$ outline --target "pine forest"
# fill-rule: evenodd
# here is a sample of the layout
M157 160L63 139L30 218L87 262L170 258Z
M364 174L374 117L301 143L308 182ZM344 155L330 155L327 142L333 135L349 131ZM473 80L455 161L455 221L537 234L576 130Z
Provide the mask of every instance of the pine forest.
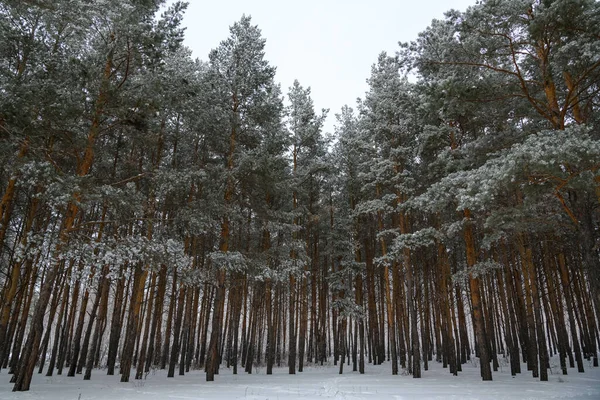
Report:
M600 2L592 0L483 0L463 11L448 11L443 19L433 20L413 41L399 44L394 54L381 53L372 66L366 94L352 105L333 111L315 109L309 81L282 88L265 54L266 39L249 15L242 16L204 60L195 59L183 44L185 3L154 0L1 0L0 11L0 368L8 370L14 391L29 391L34 374L65 375L89 381L96 374L115 375L115 383L145 378L151 370L166 369L169 377L201 369L210 382L225 368L249 374L260 365L270 375L277 366L299 375L308 365L336 365L340 374L386 363L389 373L425 377L432 363L440 363L459 380L464 364L477 359L482 381L490 380L505 361L512 374L531 374L531 381L548 381L551 356L559 359L558 374L576 374L598 366L600 307ZM334 132L324 132L329 113L335 116Z

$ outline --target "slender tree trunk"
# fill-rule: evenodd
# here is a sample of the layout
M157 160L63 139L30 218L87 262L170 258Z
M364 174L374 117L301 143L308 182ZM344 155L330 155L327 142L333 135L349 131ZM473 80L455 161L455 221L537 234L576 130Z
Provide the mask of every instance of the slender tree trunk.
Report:
M171 293L171 297L169 307L168 315L166 325L165 334L160 361L160 369L164 370L166 368L167 360L169 353L170 344L172 329L172 323L175 310L177 302L177 274L175 270L173 277Z
M110 287L110 278L108 277L109 269L108 265L105 265L103 270L98 292L97 297L100 297L101 304L95 331L93 336L91 349L88 353L86 364L86 370L84 376L84 380L89 380L91 377L91 373L94 363L97 349L100 345L103 320L105 322L108 303L108 299Z
M526 311L527 341L527 358L528 370L531 370L534 378L539 377L538 358L535 317L533 299L534 295L532 292L532 284L530 280L531 274L531 269L533 269L533 264L531 250L523 233L518 238L519 251L521 255L521 263L525 294Z
M66 286L63 293L63 298L61 306L57 320L57 324L52 348L52 352L47 371L46 376L53 376L54 369L59 351L60 342L60 338L65 336L66 328L66 312L70 290L70 286L69 281L71 276L71 272L73 264L73 261L71 261L67 272L66 281ZM60 328L62 323L62 329Z
M62 296L63 286L63 278L59 277L57 284L58 289L52 298L47 324L49 327L46 331L42 342L41 349L42 349L41 354L38 373L42 374L48 349L48 344L50 339L50 335L58 306L60 297ZM55 335L57 335L58 331L58 327L57 325Z
M185 372L186 359L188 352L189 341L189 337L191 333L191 326L192 312L194 292L192 288L188 288L186 298L185 315L183 321L181 339L180 352L179 375L183 376Z
M93 303L89 318L88 325L85 333L82 347L77 367L76 373L81 374L86 361L89 345L94 323L98 324L96 320L96 317L102 293L102 287L106 278L104 274L100 279L99 287ZM92 352L92 358L94 353Z
M181 283L180 286L177 304L177 308L174 326L174 339L171 351L169 363L169 367L167 377L174 377L181 341L180 337L183 314L184 307L186 294L186 287Z
M480 279L470 271L469 276L469 281L472 309L474 320L475 335L480 357L481 376L484 381L488 380L492 380L492 372L490 366L490 358L488 352L487 342L485 333L482 304L480 290ZM476 264L477 260L470 211L465 208L464 213L466 221L464 235L466 250L467 265L470 270Z
M300 284L301 289L300 298L300 321L298 343L298 372L303 372L304 360L305 356L306 340L306 336L308 321L308 308L307 285L307 279L303 277Z
M158 278L158 286L156 290L157 292L155 299L154 311L152 317L152 323L150 331L150 336L148 342L147 357L144 371L149 373L150 366L157 363L159 359L159 353L161 341L161 325L167 281L167 267L163 264L161 266Z
M121 382L129 382L130 372L133 361L133 355L135 348L136 339L139 333L138 330L140 326L141 312L145 289L148 271L141 263L137 263L134 272L134 279L132 289L127 328L126 333L121 361Z
M141 351L137 360L137 365L136 370L135 379L142 379L144 373L146 361L148 344L149 337L150 323L152 319L151 317L153 311L152 307L154 302L154 298L156 290L156 281L157 277L155 273L153 272L150 279L149 298L147 304L145 313L146 317L144 323L144 327L143 340L141 344Z
M121 312L123 305L124 294L126 286L124 273L125 267L121 268L121 275L118 280L115 290L115 297L111 321L111 326L109 340L109 345L107 359L107 375L114 375L114 371L118 352L118 348L122 325Z

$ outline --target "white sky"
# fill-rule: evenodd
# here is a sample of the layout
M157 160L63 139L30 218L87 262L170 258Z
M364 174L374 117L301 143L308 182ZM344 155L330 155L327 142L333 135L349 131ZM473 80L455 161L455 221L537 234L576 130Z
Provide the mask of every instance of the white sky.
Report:
M317 113L322 107L331 109L324 131L332 132L336 114L345 103L355 108L355 99L363 96L368 87L366 83L372 64L376 62L378 54L383 51L394 54L398 48L398 42L412 41L427 27L433 18L442 19L445 11L452 8L464 10L476 0L415 0L411 1L393 0L305 0L301 1L249 0L189 0L189 5L182 24L187 27L185 45L191 49L194 57L207 61L209 51L229 36L229 26L240 19L243 14L251 15L253 24L258 25L266 42L266 58L270 64L277 67L276 80L280 83L285 96L296 78L303 87L311 87L312 95Z

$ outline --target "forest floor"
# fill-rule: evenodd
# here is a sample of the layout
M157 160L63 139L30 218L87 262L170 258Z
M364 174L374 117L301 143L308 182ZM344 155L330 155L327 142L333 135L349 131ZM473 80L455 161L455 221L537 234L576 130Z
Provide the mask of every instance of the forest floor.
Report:
M351 400L366 399L445 399L600 399L600 368L594 368L586 364L586 373L580 374L569 368L567 377L559 374L558 366L553 363L553 370L548 382L541 382L526 372L511 378L510 369L506 365L493 374L493 382L484 382L480 380L478 367L475 363L465 364L458 377L454 377L438 363L431 362L429 371L423 371L423 377L418 380L406 375L392 376L389 362L379 366L367 365L364 376L352 371L347 365L343 375L338 375L338 366L308 366L303 373L288 375L287 368L276 368L273 375L267 376L263 367L259 367L251 376L241 371L238 375L233 375L231 370L222 367L214 382L206 382L204 372L192 371L183 376L166 378L166 371L151 371L145 379L124 383L119 382L119 375L107 376L103 370L94 370L91 381L83 381L81 375L71 378L64 376L47 377L36 373L29 392L13 393L6 370L0 371L0 400L33 399L58 400L153 400L218 399L281 400L330 398Z

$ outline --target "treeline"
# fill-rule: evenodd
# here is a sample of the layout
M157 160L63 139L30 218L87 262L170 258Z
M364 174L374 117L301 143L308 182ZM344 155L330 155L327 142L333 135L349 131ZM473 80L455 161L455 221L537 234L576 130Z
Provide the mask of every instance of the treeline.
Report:
M6 0L0 4L0 366L10 369L15 391L28 390L34 373L90 376L96 367L121 376L121 382L144 378L153 368L168 369L168 377L203 368L210 382L223 366L252 373L254 366L288 366L291 375L311 364L330 362L364 372L366 363L389 362L394 375L403 370L417 378L435 360L456 375L464 364L478 356L482 379L489 380L502 363L509 362L512 374L521 373L521 360L534 376L547 381L551 355L558 354L563 375L572 367L583 373L586 358L598 366L600 291L600 94L600 3L591 0L483 1L464 12L450 11L392 56L382 53L372 68L368 91L355 109L345 106L338 114L334 134L322 132L328 110L315 111L309 90L296 81L285 95L275 81L275 68L264 59L265 38L246 15L230 28L230 35L210 53L208 62L195 61L182 45L184 3L176 2L160 14L161 1Z

